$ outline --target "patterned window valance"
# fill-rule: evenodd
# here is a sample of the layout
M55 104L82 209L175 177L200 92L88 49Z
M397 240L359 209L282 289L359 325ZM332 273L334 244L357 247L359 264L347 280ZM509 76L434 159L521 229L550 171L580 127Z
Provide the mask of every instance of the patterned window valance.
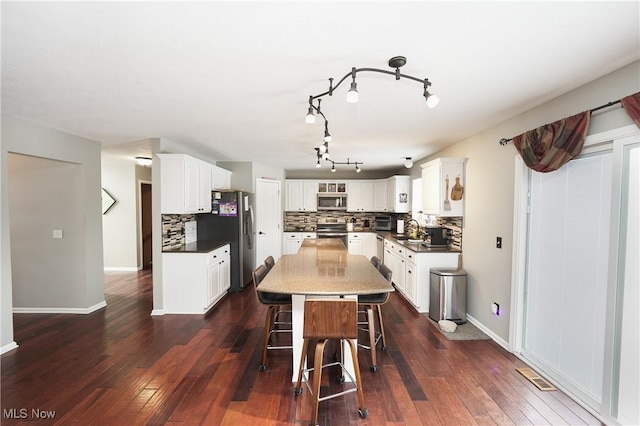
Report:
M528 167L539 172L550 172L558 169L580 153L582 149L589 125L591 114L589 110L570 117L559 120L524 133L513 138L514 145Z

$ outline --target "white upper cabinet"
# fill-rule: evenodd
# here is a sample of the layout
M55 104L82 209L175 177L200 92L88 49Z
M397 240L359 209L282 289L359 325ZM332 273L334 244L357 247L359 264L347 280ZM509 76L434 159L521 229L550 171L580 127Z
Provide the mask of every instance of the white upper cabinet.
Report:
M313 180L286 180L286 211L317 211L317 181Z
M373 181L355 180L347 182L347 211L354 212L366 212L373 211L374 207L374 185Z
M232 172L228 170L212 165L211 178L211 190L223 190L231 188L231 178Z
M440 158L422 165L422 201L423 213L441 216L463 216L464 212L464 188L465 182L464 177L464 173L466 158Z
M161 213L172 214L204 213L211 211L211 164L185 154L157 154L161 162Z
M387 201L388 197L387 193L388 189L388 185L387 180L376 180L374 183L374 203L373 210L377 212L389 212L389 207Z
M411 208L411 199L410 195L411 191L411 185L410 176L393 176L387 180L387 202L389 211L399 213L408 213Z

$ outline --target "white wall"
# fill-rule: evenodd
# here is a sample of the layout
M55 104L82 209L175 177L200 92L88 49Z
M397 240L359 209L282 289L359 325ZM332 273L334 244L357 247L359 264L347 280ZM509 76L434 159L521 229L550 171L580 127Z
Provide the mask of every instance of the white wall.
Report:
M57 290L63 294L67 294L70 300L74 300L75 295L70 294L81 287L81 307L89 311L104 304L104 282L102 236L100 158L100 145L96 142L2 114L2 146L0 154L1 188L0 211L1 223L0 234L2 271L0 315L1 330L0 343L1 350L10 349L14 344L12 315L13 291L11 259L8 171L6 155L10 152L78 164L79 176L78 193L82 201L73 213L70 209L68 215L79 214L84 219L83 229L79 230L78 242L77 246L63 248L70 251L64 255L77 258L75 279ZM38 261L32 261L31 266L37 269L42 267ZM49 255L59 255L57 252Z
M83 246L84 223L81 185L82 169L78 164L51 160L17 154L8 154L8 174L11 258L13 293L13 308L27 310L62 308L68 309L84 307L84 290L81 259L77 255ZM62 239L54 239L52 233L53 229L62 231Z
M596 107L640 91L640 63L636 62L518 116L490 128L431 156L415 162L412 171L412 177L419 177L420 164L437 157L468 157L465 194L465 215L463 223L463 267L468 271L468 313L497 336L507 342L509 338L513 226L514 192L514 160L517 153L512 144L501 146L497 143L502 137L509 138L529 130L588 109ZM589 133L591 134L631 124L631 120L619 106L593 115ZM499 303L504 313L500 316L491 315L490 304L495 301ZM495 243L497 235L503 237L503 249L496 249Z
M117 202L102 216L103 226L104 258L104 270L138 270L137 238L138 234L137 219L137 195L136 166L134 160L102 154L102 186Z

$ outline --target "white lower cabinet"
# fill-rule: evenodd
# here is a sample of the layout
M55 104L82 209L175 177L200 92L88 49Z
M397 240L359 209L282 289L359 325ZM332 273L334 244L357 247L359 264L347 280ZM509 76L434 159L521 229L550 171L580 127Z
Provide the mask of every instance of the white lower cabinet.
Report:
M363 255L369 259L377 254L377 245L376 234L371 232L350 232L348 235L348 250L350 254L354 254Z
M392 272L392 281L396 286L397 289L403 293L405 292L405 249L403 246L396 244L391 240L385 239L384 244L384 257L383 262Z
M207 253L163 253L163 274L164 308L166 314L203 314L213 307L217 301L221 299L230 287L230 246L226 245Z
M455 268L458 264L458 253L420 253L410 250L405 247L385 238L384 245L384 262L392 271L392 279L397 289L415 308L420 313L428 313L429 305L430 268Z
M315 232L283 232L283 245L284 249L283 254L296 254L299 250L302 244L305 239L315 239L317 235Z
M458 253L417 253L407 249L406 254L405 288L402 293L409 302L415 307L418 312L423 313L428 313L430 296L429 298L430 272L430 268L455 268L458 264Z

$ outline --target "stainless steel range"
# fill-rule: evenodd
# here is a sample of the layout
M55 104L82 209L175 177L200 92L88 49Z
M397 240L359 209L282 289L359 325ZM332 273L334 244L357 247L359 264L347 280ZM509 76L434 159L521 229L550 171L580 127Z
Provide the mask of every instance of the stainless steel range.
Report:
M341 240L346 247L348 247L348 235L346 223L343 219L333 218L319 218L317 225L317 238L337 238Z

